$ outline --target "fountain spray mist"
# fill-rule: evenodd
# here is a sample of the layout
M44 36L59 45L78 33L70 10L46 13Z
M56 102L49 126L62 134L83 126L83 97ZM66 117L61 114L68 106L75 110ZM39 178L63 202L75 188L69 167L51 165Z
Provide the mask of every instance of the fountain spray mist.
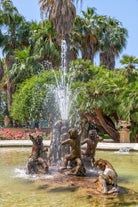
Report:
M58 105L62 121L63 120L68 120L69 116L70 107L71 103L71 98L70 100L71 95L70 84L70 80L71 79L67 78L67 60L66 56L67 52L67 44L65 40L62 40L61 47L61 65L59 71L59 75L58 79L55 75L56 80L56 84L55 95L56 101Z
M56 86L56 87L54 91L55 98L59 109L60 114L60 118L61 120L56 121L56 122L53 127L53 134L50 146L50 154L49 158L50 164L55 165L55 164L59 166L61 162L62 157L61 150L61 140L62 132L64 131L63 128L67 130L68 130L68 123L70 108L71 104L71 100L70 79L67 75L67 44L65 40L62 40L61 47L61 65L59 69L59 76L58 78L55 74Z

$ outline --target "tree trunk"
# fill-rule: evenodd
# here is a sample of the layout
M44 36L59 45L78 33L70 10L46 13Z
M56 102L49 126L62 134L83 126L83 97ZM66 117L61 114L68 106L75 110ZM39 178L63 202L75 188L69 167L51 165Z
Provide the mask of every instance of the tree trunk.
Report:
M108 125L104 119L103 115L100 110L101 109L95 108L95 112L98 119L101 125L105 130L115 141L119 141L119 132L114 128Z
M11 80L7 80L7 87L6 91L7 95L7 101L8 111L10 115L12 101L12 87L10 81Z
M100 55L100 65L102 65L106 67L110 70L113 70L115 67L115 54L114 56L113 52L101 52Z
M3 88L6 90L7 98L7 102L8 110L9 116L10 114L12 102L12 95L15 89L16 88L12 85L8 72L9 74L10 69L11 69L13 64L14 64L15 61L13 56L11 56L7 55L5 61L6 59L5 63L6 61L7 76L7 78L6 83L5 83Z
M119 142L119 133L115 128L112 123L112 121L110 124L108 119L108 124L102 113L100 110L101 109L95 108L95 114L87 113L83 113L82 116L83 118L87 119L87 120L90 124L95 125L98 129L104 133L105 133L109 134L114 141Z

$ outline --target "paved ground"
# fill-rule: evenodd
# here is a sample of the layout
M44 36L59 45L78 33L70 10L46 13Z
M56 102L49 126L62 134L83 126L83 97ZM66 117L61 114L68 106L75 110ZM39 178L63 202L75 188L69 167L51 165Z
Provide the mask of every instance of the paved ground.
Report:
M138 143L113 143L115 142L108 143L104 142L100 142L99 144L98 142L97 149L102 150L119 150L126 151L124 150L128 151L126 150L134 151L138 151ZM30 147L32 146L32 142L29 140L0 140L0 147ZM45 146L49 146L50 144L50 140L47 141L45 140L43 141Z

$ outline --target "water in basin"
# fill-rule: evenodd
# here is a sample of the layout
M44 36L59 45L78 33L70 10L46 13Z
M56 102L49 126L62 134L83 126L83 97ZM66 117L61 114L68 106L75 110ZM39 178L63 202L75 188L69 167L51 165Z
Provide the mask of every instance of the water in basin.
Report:
M39 185L39 179L34 176L30 176L30 177L26 175L24 169L26 165L27 160L31 150L30 148L1 148L0 151L0 207L37 207L98 207L112 207L123 206L138 207L138 153L132 152L127 153L129 154L122 154L106 151L96 151L96 159L101 158L106 159L112 163L117 172L119 176L118 185L128 189L130 189L131 194L127 194L121 195L117 197L111 198L104 196L96 196L85 194L81 190L73 188L62 189L62 188L55 189L51 189L46 185L43 189Z

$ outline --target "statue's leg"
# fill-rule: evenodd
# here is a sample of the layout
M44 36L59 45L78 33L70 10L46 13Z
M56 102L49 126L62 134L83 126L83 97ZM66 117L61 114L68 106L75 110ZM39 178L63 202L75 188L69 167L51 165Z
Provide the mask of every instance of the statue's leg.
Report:
M46 162L43 158L40 157L37 159L38 163L38 171L41 173L45 174L48 170L48 166ZM40 166L40 167L39 168L39 166Z
M109 178L108 181L109 185L113 187L109 187L111 188L108 192L109 194L112 193L120 191L119 190L117 184L117 176L113 175L112 178L113 179Z
M27 173L30 174L36 174L37 172L37 167L36 160L37 159L29 158L27 165Z
M92 166L94 166L95 160L94 156L93 158L92 156Z
M70 160L70 155L66 155L63 163L63 167L62 168L66 169L68 165L68 161Z
M76 165L73 169L73 174L78 175L84 176L86 172L86 171L83 164L82 160L79 158L77 158L75 159Z
M99 183L101 184L103 191L104 195L105 194L108 192L107 185L105 177L101 174L100 176L99 174Z
M75 160L77 164L76 167L75 174L77 174L78 173L80 168L81 168L82 162L80 158L78 158Z

